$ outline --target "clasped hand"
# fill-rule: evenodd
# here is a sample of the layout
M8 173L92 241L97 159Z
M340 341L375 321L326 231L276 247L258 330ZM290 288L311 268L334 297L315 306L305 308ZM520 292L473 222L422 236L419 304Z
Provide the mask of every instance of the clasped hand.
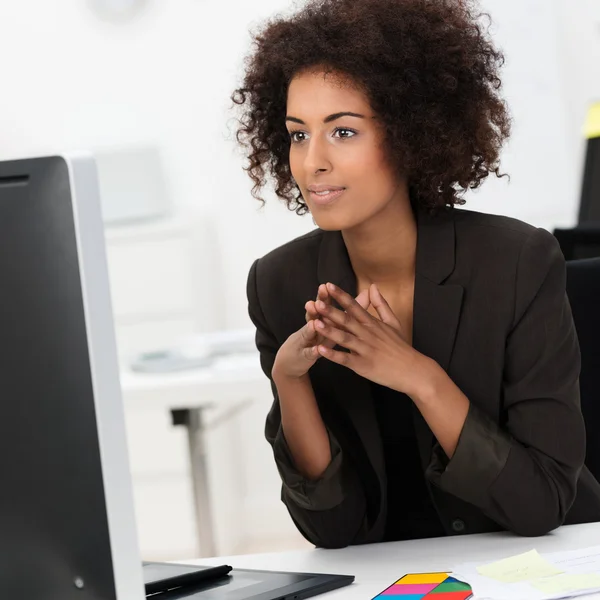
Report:
M321 336L323 341L315 346L318 355L353 370L358 374L374 382L403 392L411 396L417 394L428 367L429 359L417 351L406 341L400 322L375 284L368 289L368 302L359 302L350 295L329 282L326 286L328 294L338 303L342 310L321 299L307 306L307 314L313 313L315 331ZM379 317L372 316L364 306L373 305ZM334 350L335 344L349 351Z

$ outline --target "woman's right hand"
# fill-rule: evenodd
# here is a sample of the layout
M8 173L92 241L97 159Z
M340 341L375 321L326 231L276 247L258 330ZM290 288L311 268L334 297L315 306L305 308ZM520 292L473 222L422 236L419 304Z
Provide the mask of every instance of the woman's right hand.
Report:
M305 318L307 322L301 329L293 333L282 345L277 353L273 367L273 378L282 377L294 379L304 376L320 357L317 348L319 344L325 343L322 337L315 328L315 319L320 318L319 314L316 310L314 301L310 301L305 305L306 311ZM368 288L362 292L356 297L356 301L366 310L370 305ZM326 289L326 285L320 285L316 300L331 304L331 298ZM327 340L327 344L335 345Z
M303 377L314 364L319 357L317 349L317 341L319 337L315 328L314 321L311 320L299 330L290 335L278 350L273 366L272 375L275 382L278 378L293 379L297 379Z

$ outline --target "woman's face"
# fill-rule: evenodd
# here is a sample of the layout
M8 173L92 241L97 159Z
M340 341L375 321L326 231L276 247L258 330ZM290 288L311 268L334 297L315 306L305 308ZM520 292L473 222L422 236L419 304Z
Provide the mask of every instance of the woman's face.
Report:
M372 110L365 94L342 78L316 71L307 71L296 76L291 82L288 91L286 125L291 137L291 143L289 156L291 172L318 227L325 230L348 230L367 221L378 214L392 202L406 200L406 182L398 177L386 159L384 148L384 130Z

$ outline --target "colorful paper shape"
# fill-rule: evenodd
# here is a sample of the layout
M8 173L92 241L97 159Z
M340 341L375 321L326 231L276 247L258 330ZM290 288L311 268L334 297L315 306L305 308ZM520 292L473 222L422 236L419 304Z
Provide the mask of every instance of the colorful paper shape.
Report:
M403 600L466 600L473 595L470 586L453 578L447 573L423 573L421 574L407 574L378 595L372 600L391 600L394 598L400 598Z

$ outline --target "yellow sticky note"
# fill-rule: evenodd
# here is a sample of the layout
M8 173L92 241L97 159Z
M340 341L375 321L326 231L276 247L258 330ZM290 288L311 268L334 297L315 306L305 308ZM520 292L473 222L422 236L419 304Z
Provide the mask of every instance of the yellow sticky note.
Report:
M567 574L559 575L545 579L530 582L534 587L544 593L551 594L568 593L582 590L600 588L600 574L593 573L587 574Z
M589 139L593 138L600 137L600 102L595 104L594 104L589 108L586 121L584 128L584 133L585 137Z
M535 549L526 553L501 560L491 564L477 567L477 571L482 575L504 583L513 583L534 580L555 575L562 574L562 571L541 557Z
M449 574L444 572L445 573L441 573L429 573L407 574L395 583L400 584L436 584L444 582L448 578Z

